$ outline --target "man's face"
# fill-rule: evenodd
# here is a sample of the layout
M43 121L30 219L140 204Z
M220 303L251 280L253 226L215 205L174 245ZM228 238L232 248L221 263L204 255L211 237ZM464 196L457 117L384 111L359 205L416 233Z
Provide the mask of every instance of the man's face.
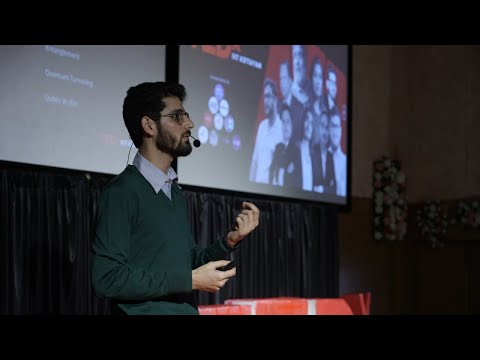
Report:
M301 45L292 45L293 70L294 80L297 83L303 80L305 71L305 66L303 48Z
M336 149L340 146L340 142L342 134L342 131L340 117L337 115L333 115L330 120L330 137L331 143L333 148Z
M287 98L290 92L290 89L292 81L289 74L288 65L284 63L280 65L279 73L280 87L283 99Z
M320 144L323 149L326 149L329 139L328 122L328 118L327 114L323 113L322 114L319 123L318 132L319 136Z
M311 140L313 133L313 114L309 111L307 111L305 116L304 125L304 138L307 140Z
M284 141L286 142L290 140L292 135L292 121L290 112L288 110L284 110L283 112L282 110L281 118L283 126L283 133Z
M320 64L316 63L314 66L313 70L312 79L313 88L315 95L319 97L322 95L323 89L323 73L322 68Z
M158 122L157 120L158 132L155 141L157 149L165 153L169 154L174 158L181 156L188 156L192 151L192 147L189 141L190 129L193 128L193 123L187 116L183 116L183 122L180 126L176 119L166 116L162 116ZM161 112L161 115L165 115L174 113L179 110L184 110L182 103L177 97L168 97L163 99L163 100L167 107Z
M336 97L337 91L337 78L335 73L331 71L329 73L328 71L327 87L328 93L329 91L329 96L333 99L337 98Z
M268 117L272 116L274 109L274 104L276 99L273 92L272 86L268 83L264 88L264 108L265 116Z

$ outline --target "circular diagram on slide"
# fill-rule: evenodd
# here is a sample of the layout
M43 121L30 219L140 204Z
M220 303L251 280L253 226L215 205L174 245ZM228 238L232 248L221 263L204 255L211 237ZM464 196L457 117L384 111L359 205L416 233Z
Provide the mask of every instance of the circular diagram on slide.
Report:
M213 97L210 97L208 104L209 109L212 114L216 114L218 112L219 108L219 104L217 99L215 96L211 96Z
M227 100L225 99L224 99L220 101L219 108L220 114L225 117L229 112L229 104Z
M198 139L201 143L205 143L209 140L208 139L209 132L206 126L202 125L201 125L198 130L198 135L197 133Z
M239 135L237 134L235 134L232 139L232 148L236 151L240 150L241 146L241 139Z
M233 117L230 115L229 115L225 118L225 122L224 127L227 132L230 133L233 131L235 126Z
M224 98L224 88L222 84L216 84L214 90L214 95L217 100L220 101Z
M209 111L205 111L203 117L203 122L206 127L211 128L212 126L213 120L213 116Z
M218 142L218 135L215 129L212 129L210 132L210 144L213 146L217 146Z
M223 129L223 124L224 120L221 114L219 113L217 113L214 117L214 126L216 130L221 131L222 127Z

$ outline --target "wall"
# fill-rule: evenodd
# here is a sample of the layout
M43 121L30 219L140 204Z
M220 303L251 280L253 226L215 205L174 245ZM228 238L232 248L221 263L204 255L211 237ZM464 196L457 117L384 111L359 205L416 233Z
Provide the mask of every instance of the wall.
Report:
M374 159L384 154L401 160L409 181L408 201L417 202L433 198L453 199L480 194L480 164L477 160L480 156L480 100L480 46L441 46L359 45L353 47L353 86L352 93L353 103L352 126L352 195L358 197L371 197L371 164Z
M388 119L390 118L391 60L391 46L354 46L352 53L353 62L352 71L353 86L352 93L352 194L357 197L371 197L371 176L372 160L382 155L391 153L391 145Z
M407 239L400 243L375 242L372 238L372 203L370 199L353 198L352 212L348 214L341 214L339 219L340 259L340 293L372 291L371 314L480 314L480 230L462 230L453 226L444 240L445 247L432 249L418 234L414 225L410 226ZM415 205L412 204L409 222L413 221ZM451 201L447 204L452 208L455 202Z
M480 194L480 143L477 139L480 132L480 46L399 46L395 45L369 46L353 46L352 181L352 211L340 215L339 223L340 255L340 293L372 290L372 314L468 314L480 312L480 242L480 231L463 232L459 230L448 235L443 249L432 249L417 234L414 224L415 206L428 199L446 200L451 210L455 208L455 200ZM409 204L409 232L406 240L398 245L375 242L372 237L372 213L371 190L372 162L381 155L388 155L401 161L408 180L407 197Z
M409 180L408 195L409 201L418 202L430 199L454 199L480 194L480 162L476 161L480 155L480 143L477 138L480 133L480 66L480 46L393 46L391 60L392 75L390 133L394 134L392 154L402 160Z

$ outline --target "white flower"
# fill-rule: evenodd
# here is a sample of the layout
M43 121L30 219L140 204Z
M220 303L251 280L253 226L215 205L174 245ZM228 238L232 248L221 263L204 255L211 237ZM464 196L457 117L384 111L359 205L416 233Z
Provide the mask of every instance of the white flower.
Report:
M374 208L374 228L373 235L375 239L402 240L406 233L407 226L405 222L407 209L404 194L405 186L398 186L399 180L404 182L405 176L399 169L399 162L391 160L390 158L383 156L381 160L376 161L374 165L373 178L373 186L374 192L373 196ZM404 225L400 227L400 221Z
M443 210L438 201L428 201L417 210L416 224L422 236L425 236L430 243L432 247L439 246L440 242L439 237L444 236L447 232L447 228L449 223L446 212Z

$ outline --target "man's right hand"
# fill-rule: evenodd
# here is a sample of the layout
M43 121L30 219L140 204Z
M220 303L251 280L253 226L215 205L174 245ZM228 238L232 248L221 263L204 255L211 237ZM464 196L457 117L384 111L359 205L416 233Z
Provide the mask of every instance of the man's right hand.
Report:
M224 287L225 283L232 277L236 275L236 267L229 270L223 271L217 270L226 265L231 261L227 260L219 260L217 261L213 261L199 267L192 271L192 289L195 290L213 292L217 292Z

